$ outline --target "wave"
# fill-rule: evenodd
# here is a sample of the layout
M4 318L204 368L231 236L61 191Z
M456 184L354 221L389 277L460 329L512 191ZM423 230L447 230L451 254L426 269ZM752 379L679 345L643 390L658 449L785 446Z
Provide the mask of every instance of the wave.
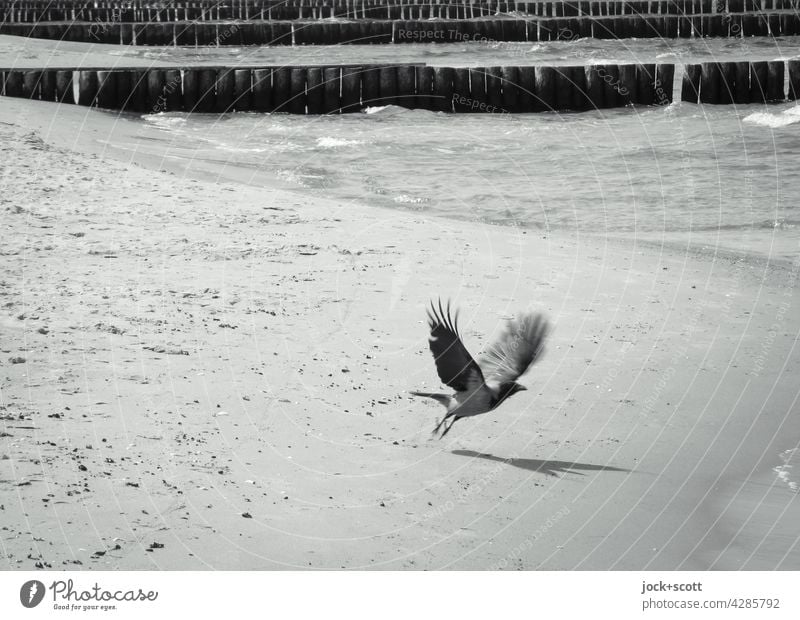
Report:
M783 464L772 469L777 473L779 479L789 487L793 492L800 492L800 485L797 476L793 470L794 463L800 461L800 449L795 448L784 451L780 455Z
M743 121L753 124L773 128L779 128L798 123L800 123L800 106L796 105L778 114L766 112L759 112L753 113L745 117Z
M359 140L351 140L340 138L326 136L322 136L317 139L316 143L318 148L333 148L349 146L355 146L364 144L364 142Z

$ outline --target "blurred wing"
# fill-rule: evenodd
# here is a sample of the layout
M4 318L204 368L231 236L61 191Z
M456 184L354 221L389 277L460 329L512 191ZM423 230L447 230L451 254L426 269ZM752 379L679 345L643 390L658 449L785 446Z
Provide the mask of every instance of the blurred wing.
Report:
M483 384L483 376L481 369L469 353L461 340L457 330L457 315L454 321L450 315L450 304L444 311L440 300L437 308L432 304L428 314L430 330L429 346L434 357L439 377L444 384L458 391L474 390Z
M527 371L530 366L538 360L542 353L549 328L549 324L544 316L538 313L525 313L509 321L506 330L500 336L485 352L481 357L480 364L484 372L487 383L500 384L516 380Z

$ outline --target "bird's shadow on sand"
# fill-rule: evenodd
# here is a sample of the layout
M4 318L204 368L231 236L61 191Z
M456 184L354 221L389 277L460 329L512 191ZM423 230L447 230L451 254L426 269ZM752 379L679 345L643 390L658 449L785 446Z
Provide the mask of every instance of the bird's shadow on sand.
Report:
M549 476L555 476L568 473L583 475L582 471L602 471L629 472L630 470L611 466L590 464L575 462L518 458L503 458L470 450L453 450L452 454L469 457L479 458L499 462L530 471L542 473Z

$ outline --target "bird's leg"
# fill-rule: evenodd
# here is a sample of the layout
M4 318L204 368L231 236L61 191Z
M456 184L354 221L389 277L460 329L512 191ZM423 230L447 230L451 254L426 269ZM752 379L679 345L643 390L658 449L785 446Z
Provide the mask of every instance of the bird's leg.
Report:
M452 421L445 429L441 436L440 435L439 439L445 438L444 437L450 430L458 419L460 419L459 417L455 417Z
M449 414L445 415L443 419L439 422L438 423L432 432L432 435L436 435L439 431L440 429L447 421L453 414L454 413L447 413Z

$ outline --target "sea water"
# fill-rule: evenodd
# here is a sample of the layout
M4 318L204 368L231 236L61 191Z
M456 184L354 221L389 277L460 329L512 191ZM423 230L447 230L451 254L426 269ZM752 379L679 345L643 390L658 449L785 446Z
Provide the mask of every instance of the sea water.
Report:
M634 107L577 113L501 114L448 114L390 106L367 108L356 114L320 116L244 113L217 115L163 113L130 119L171 158L214 178L296 190L343 201L547 231L632 236L681 242L685 236L709 246L791 260L800 249L800 166L800 107L794 102L770 105L700 105L678 102L662 107ZM166 54L174 61L236 65L329 62L424 62L463 66L469 65L589 62L696 62L712 59L720 60L789 58L800 54L800 37L781 39L717 39L678 41L648 40L473 44L264 48L187 48L164 50L137 48L124 52L156 60Z

